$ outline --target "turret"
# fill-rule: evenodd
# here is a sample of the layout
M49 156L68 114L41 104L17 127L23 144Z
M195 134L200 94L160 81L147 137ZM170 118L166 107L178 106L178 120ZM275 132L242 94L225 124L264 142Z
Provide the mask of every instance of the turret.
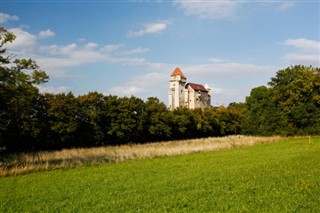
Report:
M170 110L172 110L180 106L183 106L184 104L184 98L185 86L187 78L186 77L179 68L176 68L171 75L169 81L168 102L168 106Z

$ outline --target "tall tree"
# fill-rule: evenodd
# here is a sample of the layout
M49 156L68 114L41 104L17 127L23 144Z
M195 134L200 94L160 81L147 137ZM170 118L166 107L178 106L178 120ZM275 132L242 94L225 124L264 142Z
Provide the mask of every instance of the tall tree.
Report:
M269 83L273 92L273 100L277 106L279 111L283 114L298 132L296 133L316 134L320 134L320 68L307 67L300 65L295 65L278 71L275 77L273 77Z
M263 86L252 89L250 96L246 98L246 102L248 109L248 121L246 127L246 132L253 134L280 134L284 135L305 134L320 134L320 69L316 68L297 65L278 71L275 77L273 77L269 83L270 88Z
M247 116L247 121L244 126L244 132L246 133L258 135L269 135L274 133L278 128L279 123L276 119L280 117L277 114L277 109L272 99L273 92L271 88L267 88L266 86L261 86L252 89L250 95L251 96L246 97L246 104L248 109Z
M17 151L25 149L30 149L34 148L32 143L37 139L40 132L38 123L39 115L44 115L41 112L42 107L38 105L41 104L38 88L34 85L45 83L49 78L45 72L39 69L39 68L35 61L31 59L17 59L7 52L6 44L15 41L16 36L2 27L0 27L0 104L0 118L1 122L0 127L0 145L1 149L8 149L13 151Z

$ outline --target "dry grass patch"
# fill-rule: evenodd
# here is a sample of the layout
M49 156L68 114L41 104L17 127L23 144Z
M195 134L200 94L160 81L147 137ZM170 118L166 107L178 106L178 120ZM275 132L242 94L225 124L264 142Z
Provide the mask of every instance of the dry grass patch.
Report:
M65 149L60 151L40 152L33 154L20 154L11 157L10 161L0 164L0 176L5 176L30 173L30 172L52 170L56 169L84 165L95 165L101 163L113 163L126 161L136 159L147 159L157 157L162 157L180 155L198 152L205 152L241 146L252 146L250 145L279 141L282 137L265 137L239 136L230 136L218 138L212 137L208 138L174 141L153 143L115 146L92 148Z

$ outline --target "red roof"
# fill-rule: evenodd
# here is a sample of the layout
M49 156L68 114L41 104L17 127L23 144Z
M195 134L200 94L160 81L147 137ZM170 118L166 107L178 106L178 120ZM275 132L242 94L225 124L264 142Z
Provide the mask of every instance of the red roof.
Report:
M186 79L185 75L184 75L180 69L181 68L176 68L171 75L172 76L181 76L181 77Z
M193 89L197 91L201 91L208 92L203 85L191 83L187 83L185 87L187 88L189 86Z

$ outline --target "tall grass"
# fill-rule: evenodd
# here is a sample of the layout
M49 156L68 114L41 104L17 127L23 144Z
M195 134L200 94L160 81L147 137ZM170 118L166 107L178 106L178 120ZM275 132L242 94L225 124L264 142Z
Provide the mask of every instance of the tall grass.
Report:
M279 141L282 137L265 137L239 136L230 136L218 138L211 137L209 138L186 140L163 142L142 144L138 144L92 148L65 149L60 151L41 152L30 154L26 154L12 155L7 161L0 164L0 176L5 176L23 174L39 171L43 171L85 165L94 165L102 163L113 163L122 162L135 159L148 159L156 157L160 157L180 155L198 152L205 152L242 146L252 146L250 145Z

